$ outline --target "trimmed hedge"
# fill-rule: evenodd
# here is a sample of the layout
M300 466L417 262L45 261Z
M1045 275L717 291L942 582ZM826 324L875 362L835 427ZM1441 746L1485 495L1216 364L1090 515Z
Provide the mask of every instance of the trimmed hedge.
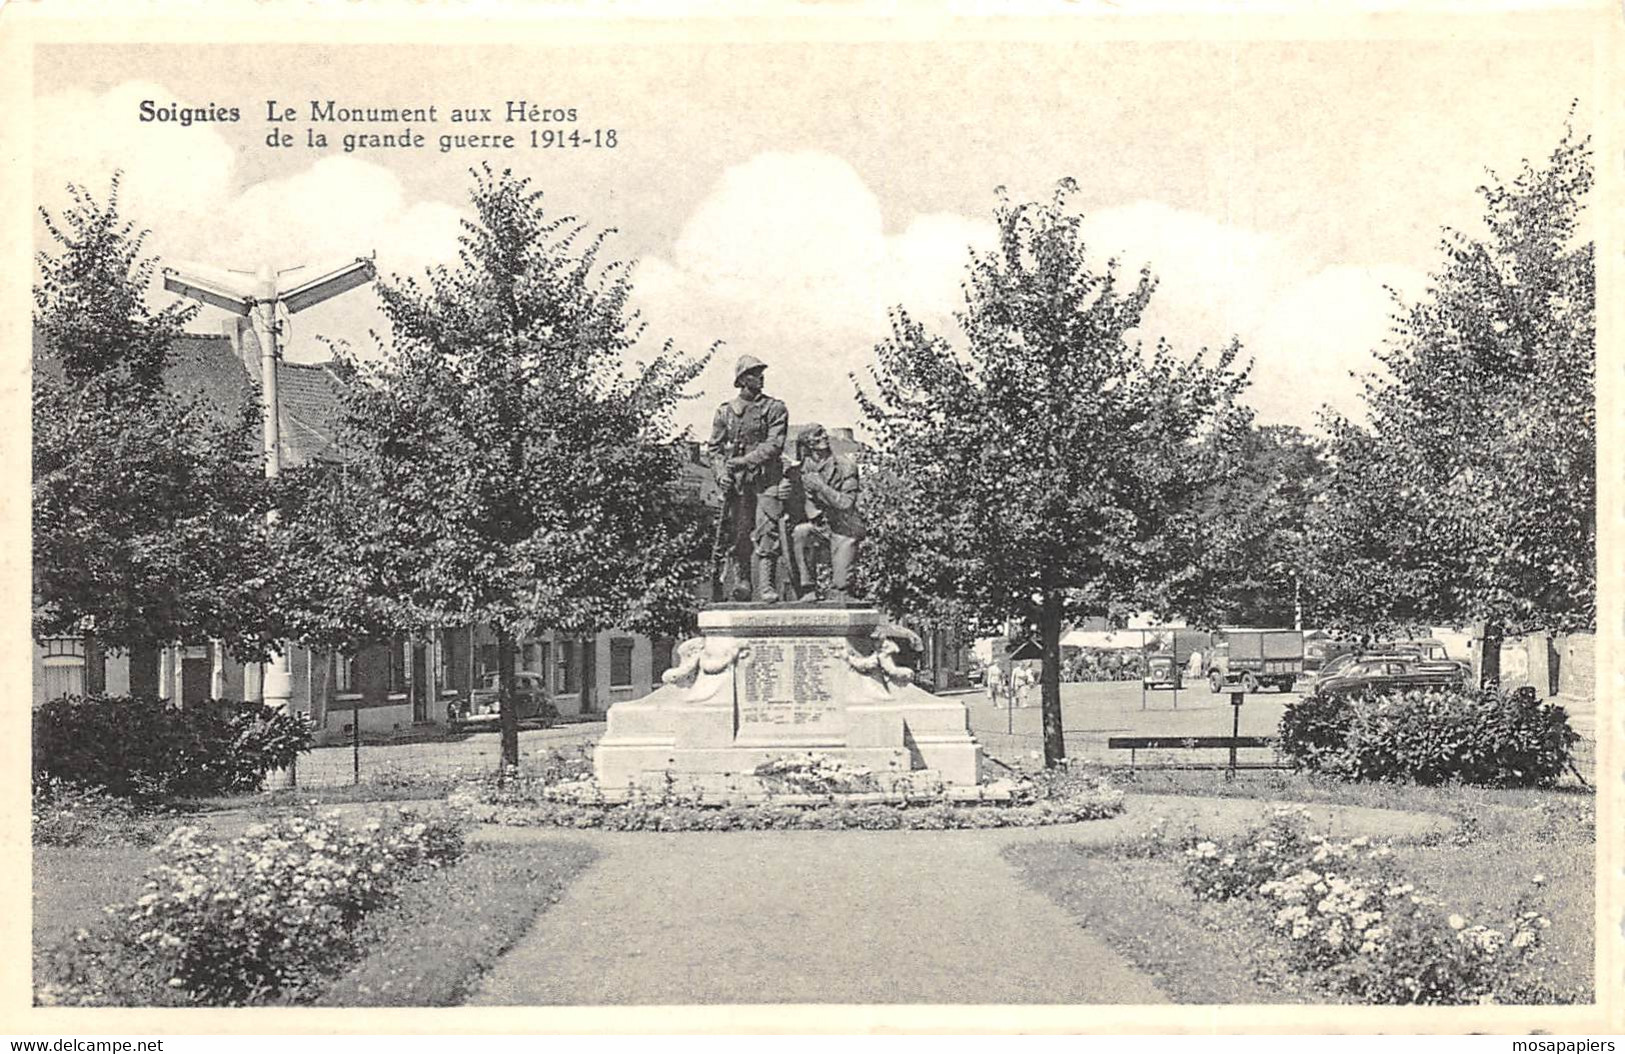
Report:
M154 801L258 789L267 772L286 767L312 746L312 731L306 721L256 702L215 700L179 707L157 699L113 696L69 697L50 701L33 712L33 773L36 783L54 780L102 788L116 797Z
M1500 787L1546 787L1555 784L1571 764L1572 749L1578 741L1563 707L1540 703L1531 692L1410 691L1384 695L1341 697L1312 696L1287 707L1280 724L1280 750L1299 768L1354 780L1381 780L1436 784L1451 782Z

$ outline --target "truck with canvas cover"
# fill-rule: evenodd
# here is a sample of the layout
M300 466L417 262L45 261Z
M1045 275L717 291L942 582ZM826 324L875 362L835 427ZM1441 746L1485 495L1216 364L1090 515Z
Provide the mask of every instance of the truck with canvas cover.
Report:
M1212 692L1218 693L1238 684L1248 693L1257 692L1263 687L1272 685L1283 691L1290 691L1304 670L1304 641L1302 631L1279 629L1228 629L1216 634L1208 669L1208 679Z

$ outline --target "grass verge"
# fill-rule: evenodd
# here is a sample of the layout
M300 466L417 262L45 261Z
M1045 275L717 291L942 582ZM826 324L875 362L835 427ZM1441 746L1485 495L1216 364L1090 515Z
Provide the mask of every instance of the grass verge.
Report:
M1083 926L1102 937L1177 1002L1191 1004L1249 1004L1323 1002L1325 998L1306 990L1285 966L1262 953L1253 926L1240 904L1201 904L1180 883L1181 864L1172 859L1121 855L1120 847L1096 848L1064 843L1042 842L1011 845L1004 856L1021 871L1024 880L1063 907Z
M396 904L368 919L365 957L334 981L317 1000L315 1005L340 1007L377 1006L429 1007L459 1005L484 973L530 928L537 916L558 900L565 885L591 863L598 853L581 842L551 841L545 844L473 844L458 864L404 889Z
M1340 783L1287 773L1247 774L1228 784L1216 773L1158 772L1141 775L1132 788L1148 793L1189 794L1432 812L1455 818L1454 829L1412 840L1391 839L1395 862L1410 880L1468 918L1505 919L1521 894L1552 920L1527 976L1543 1001L1590 1002L1593 991L1594 942L1595 834L1592 796L1559 790L1525 790ZM1238 903L1203 903L1182 885L1177 836L1210 832L1173 830L1161 847L1127 843L1087 847L1069 843L1014 846L1007 853L1026 879L1147 972L1181 1002L1325 1001L1330 997L1308 991L1308 981L1291 973L1280 940Z
M134 900L141 895L145 872L156 864L148 846L127 844L86 847L35 846L33 850L33 936L35 949L69 938L79 929L95 929L104 921L106 906Z

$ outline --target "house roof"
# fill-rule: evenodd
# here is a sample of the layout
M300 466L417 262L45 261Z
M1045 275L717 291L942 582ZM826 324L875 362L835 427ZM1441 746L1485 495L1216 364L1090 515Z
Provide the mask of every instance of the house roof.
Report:
M248 399L258 400L258 347L251 330L244 332L241 346L228 334L185 334L172 344L164 373L165 387L182 398L194 398L222 415L235 413ZM340 395L343 384L329 364L305 364L281 361L278 365L280 439L284 467L294 467L318 458L337 459L338 426L342 413ZM34 335L34 369L60 378L58 360L46 353L37 330ZM247 362L255 364L251 374Z

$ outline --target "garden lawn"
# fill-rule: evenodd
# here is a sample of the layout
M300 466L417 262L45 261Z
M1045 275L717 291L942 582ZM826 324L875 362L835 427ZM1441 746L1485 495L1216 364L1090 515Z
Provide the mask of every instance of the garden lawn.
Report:
M119 845L98 848L34 846L32 867L34 945L36 949L71 937L79 928L94 929L103 921L107 905L132 901L142 894L144 874L157 863L148 846Z
M1087 847L1061 841L1012 844L1004 854L1029 884L1050 896L1084 926L1147 975L1176 1002L1196 1004L1245 1004L1328 1001L1323 995L1305 990L1297 978L1259 946L1259 934L1240 903L1201 904L1180 884L1181 862L1177 857L1126 856L1119 847Z
M316 1004L328 1006L396 1006L415 1007L459 1005L489 967L530 929L537 916L557 901L567 883L591 864L598 853L585 843L560 839L538 844L471 843L464 857L455 865L406 887L395 904L368 919L365 957L328 987Z
M1215 772L1142 772L1127 788L1158 794L1202 794L1260 799L1261 820L1270 801L1352 805L1442 813L1457 821L1454 830L1421 838L1391 839L1397 864L1409 879L1467 917L1496 925L1507 917L1521 893L1552 922L1533 961L1534 976L1558 1000L1590 1001L1593 992L1595 843L1593 797L1579 792L1343 783L1290 773L1244 773L1231 783ZM1161 849L1139 842L1092 848L1061 844L1012 846L1007 855L1031 885L1043 890L1135 964L1157 976L1159 985L1182 1002L1325 1001L1285 970L1279 940L1240 904L1199 903L1182 884L1178 840L1188 833L1175 823Z

